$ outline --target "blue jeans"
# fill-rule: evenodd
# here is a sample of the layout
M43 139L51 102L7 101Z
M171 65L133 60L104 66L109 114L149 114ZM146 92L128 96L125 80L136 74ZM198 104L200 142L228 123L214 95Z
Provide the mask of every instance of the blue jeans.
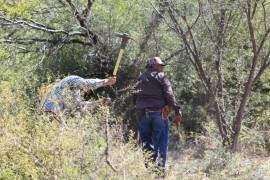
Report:
M143 144L143 148L151 153L152 153L152 159L155 163L156 160L159 155L161 159L161 163L157 164L160 166L165 167L166 160L167 156L168 146L168 137L169 131L168 124L168 120L164 120L162 117L162 113L160 112L150 112L146 114L148 115L144 115L138 119L138 128L140 137Z

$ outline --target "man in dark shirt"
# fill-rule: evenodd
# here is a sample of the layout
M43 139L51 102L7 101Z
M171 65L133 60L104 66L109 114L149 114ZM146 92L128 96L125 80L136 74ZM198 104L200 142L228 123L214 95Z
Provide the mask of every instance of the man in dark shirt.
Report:
M164 108L168 106L174 110L175 112L176 121L179 122L181 121L180 109L176 102L170 83L163 71L165 65L159 57L155 57L148 60L146 67L146 71L139 77L136 87L136 107L138 122L138 128L140 137L144 145L144 149L152 153L152 159L155 163L159 154L161 158L161 163L157 164L160 166L165 167L165 164L167 155L168 141L168 122L167 117L163 117L162 112Z

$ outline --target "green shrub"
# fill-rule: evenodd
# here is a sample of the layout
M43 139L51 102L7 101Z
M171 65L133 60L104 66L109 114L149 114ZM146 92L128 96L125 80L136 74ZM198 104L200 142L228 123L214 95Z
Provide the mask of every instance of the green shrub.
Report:
M1 129L0 134L0 177L6 179L94 179L98 178L103 179L116 179L129 177L135 179L139 178L144 179L154 178L152 173L144 167L144 160L141 149L135 146L135 142L124 143L122 127L122 120L114 118L109 115L109 109L106 107L101 107L94 113L82 117L78 114L73 117L62 116L68 125L64 127L57 122L46 115L35 113L26 106L23 101L19 101L21 96L18 94L13 94L8 87L6 81L3 89L3 82L1 82L1 88L0 97L2 101L0 124ZM16 104L17 113L10 113Z

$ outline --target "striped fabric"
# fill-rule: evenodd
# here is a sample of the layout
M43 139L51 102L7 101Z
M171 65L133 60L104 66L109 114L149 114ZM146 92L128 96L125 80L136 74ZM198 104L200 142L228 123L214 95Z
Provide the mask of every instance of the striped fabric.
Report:
M49 112L53 112L57 114L61 112L65 109L71 110L75 110L80 107L82 101L81 96L81 91L85 92L87 91L96 89L100 87L104 86L104 79L85 79L81 77L73 75L65 78L53 86L52 90L47 94L43 102L42 103L42 111Z

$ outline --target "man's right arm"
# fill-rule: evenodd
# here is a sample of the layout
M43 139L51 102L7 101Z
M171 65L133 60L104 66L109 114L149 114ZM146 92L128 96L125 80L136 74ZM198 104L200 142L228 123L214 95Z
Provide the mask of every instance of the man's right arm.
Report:
M116 83L116 78L114 77L110 77L106 79L84 79L82 83L82 84L86 86L86 89L93 89L91 90L96 89L100 87L109 86L110 86Z

